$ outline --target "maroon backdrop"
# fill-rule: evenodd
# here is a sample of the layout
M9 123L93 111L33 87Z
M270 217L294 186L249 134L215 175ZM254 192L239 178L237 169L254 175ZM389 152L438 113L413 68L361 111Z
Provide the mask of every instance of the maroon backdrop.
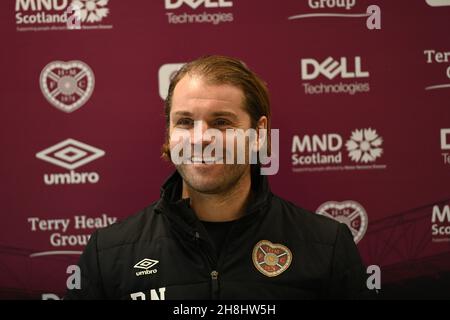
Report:
M280 167L278 173L270 178L273 192L301 206L349 223L366 264L381 266L383 285L421 277L437 277L450 270L450 118L450 46L448 40L450 25L450 0L387 1L375 0L320 1L294 0L129 1L107 0L73 1L78 6L81 20L80 29L68 30L65 18L72 15L65 12L72 0L9 0L0 2L1 66L1 165L0 298L60 298L65 290L68 266L76 262L89 236L95 229L133 214L158 198L160 185L173 169L160 159L160 147L164 139L163 96L170 75L180 64L206 54L220 54L238 57L267 81L271 94L274 128L280 129Z

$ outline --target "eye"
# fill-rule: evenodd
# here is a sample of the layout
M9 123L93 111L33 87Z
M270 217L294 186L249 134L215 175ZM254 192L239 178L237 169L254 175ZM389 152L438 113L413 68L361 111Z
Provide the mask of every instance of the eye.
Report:
M193 126L193 120L188 118L180 118L178 121L177 119L176 126L187 127Z
M229 120L221 118L214 120L214 126L217 127L221 127L228 126L232 123Z

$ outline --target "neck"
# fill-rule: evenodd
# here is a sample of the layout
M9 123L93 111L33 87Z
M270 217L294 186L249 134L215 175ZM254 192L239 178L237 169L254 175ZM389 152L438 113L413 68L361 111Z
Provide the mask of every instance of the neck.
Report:
M224 222L238 219L244 215L251 193L251 176L250 170L243 175L232 189L219 194L210 194L200 193L192 189L183 180L183 185L182 198L190 198L190 205L195 212L199 220L213 222Z

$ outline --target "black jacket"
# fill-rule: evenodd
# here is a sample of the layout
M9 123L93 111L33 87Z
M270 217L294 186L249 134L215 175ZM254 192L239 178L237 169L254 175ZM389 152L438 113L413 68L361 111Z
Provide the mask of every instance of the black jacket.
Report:
M160 200L121 222L96 231L91 237L79 262L81 273L81 289L68 290L65 299L280 299L359 298L367 294L365 270L352 237L346 225L316 214L308 212L272 194L269 189L267 178L259 175L252 175L252 187L254 196L245 215L234 223L229 232L220 255L216 254L214 247L204 227L190 207L188 199L180 200L182 181L180 176L176 171L162 187Z

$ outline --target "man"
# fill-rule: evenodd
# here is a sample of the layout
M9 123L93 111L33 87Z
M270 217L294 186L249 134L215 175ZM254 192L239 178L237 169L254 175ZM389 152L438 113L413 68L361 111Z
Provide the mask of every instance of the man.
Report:
M264 130L270 131L270 106L266 85L239 60L221 56L206 56L185 65L172 77L165 106L167 140L163 148L163 155L175 163L176 171L162 186L160 199L137 214L122 222L94 232L79 262L82 277L81 289L68 290L66 299L286 299L359 298L366 292L365 271L349 230L345 225L301 209L271 193L265 176L261 174L261 166L250 162L250 151L261 152L263 145L270 148L271 140L261 135ZM245 162L222 163L218 150L206 157L204 152L213 142L229 140L234 136L225 136L226 131L251 129L257 131L256 144L248 136L243 147L224 148L225 154L236 161L238 152L245 153ZM188 133L182 145L189 148L180 153L185 161L174 161L174 149L180 146L180 139L173 137L181 132ZM213 128L216 140L196 132L204 133Z

